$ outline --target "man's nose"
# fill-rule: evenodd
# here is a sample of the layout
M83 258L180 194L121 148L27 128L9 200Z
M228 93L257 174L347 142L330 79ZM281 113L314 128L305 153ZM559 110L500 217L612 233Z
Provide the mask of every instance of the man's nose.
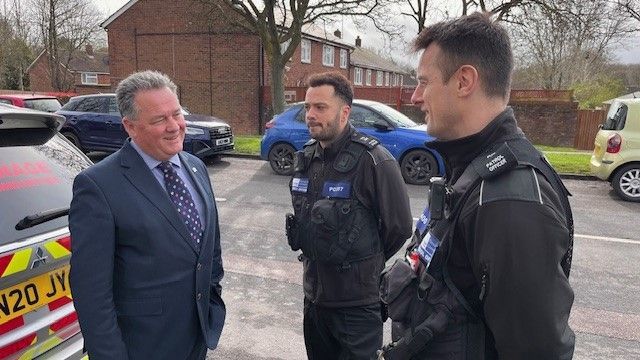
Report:
M181 124L185 122L184 121L181 116L173 116L173 115L169 117L168 125L168 129L166 130L173 132L173 131L177 131L181 128Z
M411 97L411 101L413 105L417 105L423 102L423 96L424 92L421 86L417 86L414 91Z

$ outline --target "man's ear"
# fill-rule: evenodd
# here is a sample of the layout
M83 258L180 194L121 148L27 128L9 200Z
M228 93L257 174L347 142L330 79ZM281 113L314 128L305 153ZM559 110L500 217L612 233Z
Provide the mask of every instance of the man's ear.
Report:
M122 123L125 130L129 136L129 137L133 137L133 136L135 133L135 123L127 117L126 116L122 118Z
M454 75L456 78L458 86L457 90L459 97L466 97L474 93L480 87L479 80L479 75L477 70L474 66L470 65L462 65Z
M349 117L350 115L351 107L347 105L343 105L342 109L341 110L341 120L344 119L344 122L348 122Z

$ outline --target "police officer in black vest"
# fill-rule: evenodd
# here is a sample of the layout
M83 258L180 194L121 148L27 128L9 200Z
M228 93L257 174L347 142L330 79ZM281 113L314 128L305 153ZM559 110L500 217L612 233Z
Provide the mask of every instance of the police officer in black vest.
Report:
M408 260L417 259L417 273L391 271L390 284L382 293L390 301L389 316L395 317L393 343L384 347L381 357L390 359L571 359L576 339L568 323L574 295L568 280L573 238L573 224L567 191L556 173L518 128L512 109L508 107L513 62L510 41L505 30L486 15L477 13L433 25L423 30L414 42L415 50L422 50L417 73L419 83L412 97L412 102L426 113L427 132L439 140L428 144L438 150L445 160L446 179L432 182L430 203L417 225L413 240L407 251ZM399 291L393 287L406 284L410 294L406 313L394 308ZM395 269L409 269L402 262ZM397 282L398 276L410 280Z
M374 138L357 132L348 122L353 96L353 91L349 79L338 73L324 73L309 77L305 100L306 122L312 138L296 156L295 171L291 183L291 190L294 213L287 216L287 233L289 244L294 251L302 249L300 257L304 267L304 338L309 359L371 359L382 345L382 327L381 310L378 293L379 277L386 260L399 250L411 235L412 222L407 191L397 163L388 151Z

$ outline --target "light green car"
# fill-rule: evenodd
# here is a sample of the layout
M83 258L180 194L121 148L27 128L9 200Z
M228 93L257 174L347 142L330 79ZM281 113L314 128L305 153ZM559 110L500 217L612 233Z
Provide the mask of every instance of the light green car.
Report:
M619 99L612 103L606 118L595 138L595 147L590 162L591 174L601 179L609 181L617 194L623 199L629 201L640 202L640 99Z

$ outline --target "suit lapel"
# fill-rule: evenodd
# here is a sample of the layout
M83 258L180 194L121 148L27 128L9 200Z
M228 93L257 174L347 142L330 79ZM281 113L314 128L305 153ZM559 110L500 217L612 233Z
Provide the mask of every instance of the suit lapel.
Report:
M163 215L167 220L189 245L195 253L199 252L188 235L186 227L178 212L166 192L162 187L144 161L132 146L127 141L121 151L121 164L124 175L141 194L149 200Z
M208 174L204 174L200 171L198 171L198 167L185 156L181 152L179 156L183 165L185 166L185 169L191 178L197 189L204 205L204 229L201 247L202 249L205 245L205 241L210 238L210 234L212 223L211 218L212 220L211 214L213 210L213 195L208 191L208 187L203 176L208 178Z

